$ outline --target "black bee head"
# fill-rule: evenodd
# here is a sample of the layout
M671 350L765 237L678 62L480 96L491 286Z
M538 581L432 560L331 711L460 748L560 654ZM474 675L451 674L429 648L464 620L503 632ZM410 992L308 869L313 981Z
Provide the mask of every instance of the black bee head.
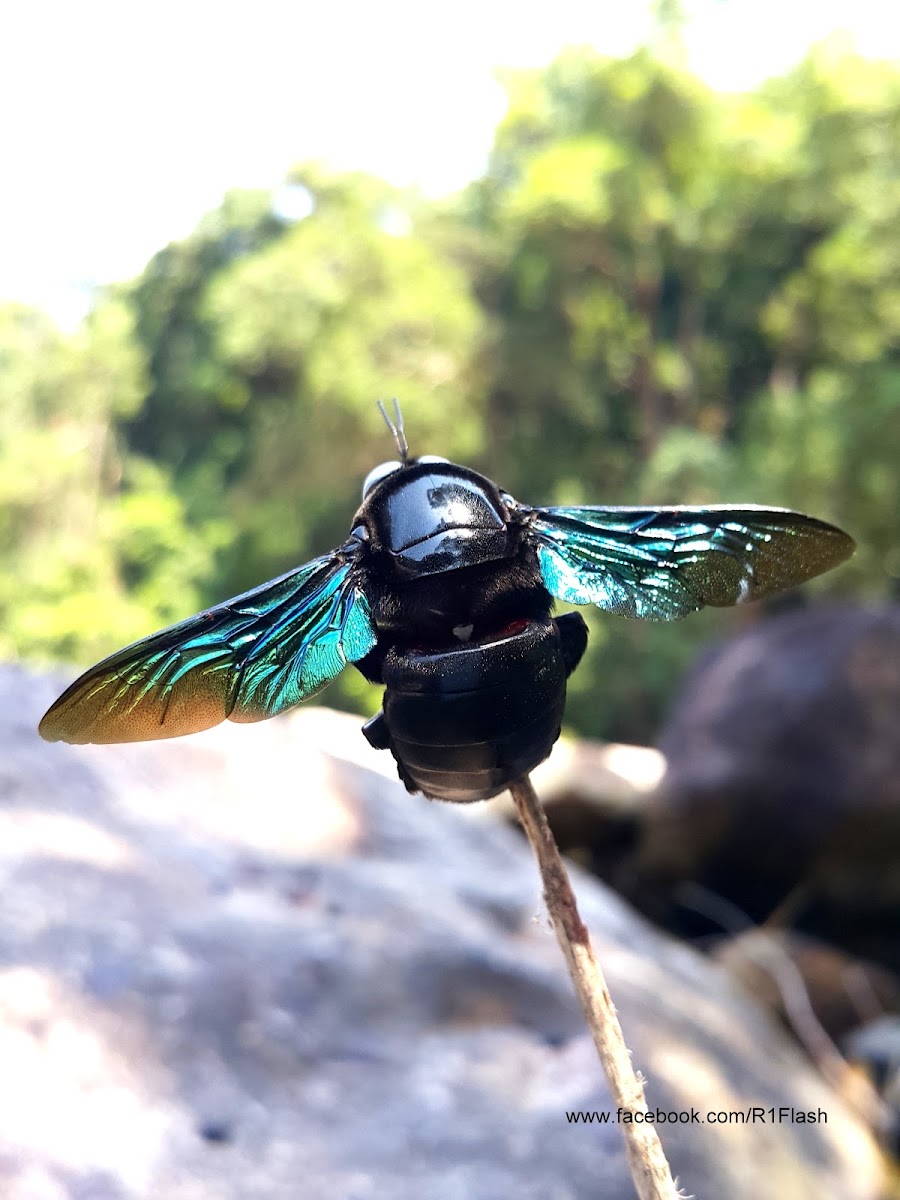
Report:
M415 578L508 558L515 550L508 521L509 513L496 485L476 472L431 456L403 462L384 463L370 472L363 487L363 502L353 524L366 526L372 550L386 555L400 577Z

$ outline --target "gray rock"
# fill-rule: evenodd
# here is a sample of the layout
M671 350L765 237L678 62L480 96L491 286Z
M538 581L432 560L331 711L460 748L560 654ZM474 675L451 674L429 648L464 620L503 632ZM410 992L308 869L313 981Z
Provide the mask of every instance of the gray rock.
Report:
M617 1126L570 1124L566 1111L609 1111L608 1095L541 904L536 870L524 842L501 824L407 795L399 784L369 770L358 721L313 709L258 726L226 727L173 743L118 747L44 746L33 729L59 684L8 668L0 673L0 797L0 1192L11 1200L419 1200L588 1200L628 1200L634 1195ZM610 892L576 872L580 902L603 962L636 1063L649 1078L649 1101L664 1110L822 1109L821 1122L664 1125L662 1138L683 1187L699 1197L735 1200L875 1200L881 1171L873 1141L782 1033L718 968L657 934ZM322 745L346 749L358 763L323 754Z

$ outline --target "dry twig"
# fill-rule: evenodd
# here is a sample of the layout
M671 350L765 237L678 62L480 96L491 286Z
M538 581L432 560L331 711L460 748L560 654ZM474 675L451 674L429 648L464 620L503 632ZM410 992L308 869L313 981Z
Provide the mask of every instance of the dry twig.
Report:
M543 883L545 901L579 999L584 1012L616 1106L624 1110L647 1112L647 1106L642 1083L634 1069L604 976L594 956L588 931L581 919L567 873L545 815L530 780L526 777L510 788L522 824L537 859ZM629 1166L639 1200L678 1200L679 1195L655 1126L642 1121L621 1124Z

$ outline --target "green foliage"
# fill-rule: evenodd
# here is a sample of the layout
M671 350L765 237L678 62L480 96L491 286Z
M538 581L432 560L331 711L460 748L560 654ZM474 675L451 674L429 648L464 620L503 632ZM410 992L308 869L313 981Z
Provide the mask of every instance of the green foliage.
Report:
M78 335L64 339L42 314L9 305L0 314L0 653L83 661L173 620L199 601L197 582L207 570L216 545L210 531L189 529L166 476L152 463L141 461L118 446L115 421L127 417L142 403L146 385L142 357L134 341L129 308L112 299L98 307Z
M366 471L392 453L373 400L401 396L414 452L443 454L485 470L522 499L539 504L751 501L790 505L845 524L861 543L857 558L812 593L883 595L900 591L900 166L900 72L822 47L795 71L744 96L717 96L678 66L678 5L661 5L657 45L619 61L571 51L547 69L508 75L509 107L484 176L453 201L434 204L360 174L334 174L312 163L294 172L282 192L234 192L187 239L162 249L133 284L104 297L80 333L63 337L42 315L19 308L0 310L0 649L7 655L86 660L323 552L343 539ZM618 622L591 613L591 648L570 689L569 720L583 733L649 739L679 674L704 642L730 628L730 614L707 614L670 627ZM374 693L349 671L329 699L369 711Z
M314 211L261 252L236 261L210 281L203 310L220 361L251 420L230 480L232 522L237 535L227 562L227 587L247 585L277 563L287 566L343 539L359 498L360 480L380 457L390 457L390 445L374 403L375 397L403 396L405 414L417 446L441 445L447 453L470 459L478 446L479 420L470 398L475 389L472 352L479 338L479 316L465 272L415 228L415 206L379 182L358 175L336 179L310 168L295 177L310 191Z

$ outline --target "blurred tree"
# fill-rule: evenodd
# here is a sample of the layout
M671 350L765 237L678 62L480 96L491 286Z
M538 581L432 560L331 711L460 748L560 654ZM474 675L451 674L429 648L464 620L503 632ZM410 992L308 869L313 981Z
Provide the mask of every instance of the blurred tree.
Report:
M128 293L135 315L135 329L147 363L147 395L122 428L129 445L137 453L169 468L190 511L208 517L218 511L234 463L241 459L249 422L243 393L234 384L219 357L209 322L204 318L203 307L210 281L233 261L252 255L285 233L290 225L273 211L271 194L266 191L235 191L228 194L219 209L207 215L188 239L170 244L155 255Z
M861 544L857 558L819 590L879 594L900 588L900 247L900 72L822 46L794 71L745 95L715 95L685 70L679 48L681 5L660 0L651 47L617 61L574 50L544 70L508 74L509 105L484 176L456 199L436 204L367 176L304 166L275 192L234 192L189 237L160 251L133 286L104 298L78 337L62 337L40 315L10 308L0 316L0 598L5 652L85 657L274 575L340 542L358 500L359 480L393 451L372 402L400 395L414 452L444 454L481 468L525 501L598 503L751 501L788 504L845 523ZM649 739L676 678L703 641L728 627L729 614L712 614L670 627L617 622L591 612L592 648L572 684L569 720L585 733L632 739ZM348 672L340 702L371 705Z
M373 402L378 397L402 396L414 452L453 455L470 461L481 446L482 409L469 399L477 390L473 370L482 322L464 266L447 247L446 223L415 198L363 174L337 175L310 164L294 172L287 184L291 202L287 214L277 195L235 193L186 240L158 254L131 293L148 359L150 386L141 412L122 427L130 446L170 469L176 492L190 521L222 521L229 532L204 591L211 602L243 590L343 542L359 498L360 481L372 466L395 453ZM349 673L331 697L332 703L368 694Z
M896 389L898 172L895 149L900 131L900 75L822 46L796 71L745 96L715 96L677 66L677 10L658 54L644 50L625 60L603 60L584 50L566 54L547 70L509 75L510 104L486 175L467 194L467 218L481 230L486 247L475 278L492 323L490 425L507 486L525 496L580 502L710 502L741 499L790 504L845 523L865 546L850 570L823 583L824 588L881 590L900 557L896 524L900 423ZM594 653L574 686L568 715L580 726L619 736L649 736L674 680L709 632L725 624L709 613L700 621L672 627L633 626L594 630Z
M900 541L896 516L900 506L900 314L900 253L895 232L900 226L900 168L895 150L900 134L900 77L893 68L842 54L826 42L792 75L767 85L745 105L745 114L775 113L794 130L780 166L781 217L818 231L806 250L758 309L758 321L771 363L767 379L748 406L738 440L740 480L763 477L774 501L831 515L843 521L859 540L858 554L832 583L837 590L897 590L900 577Z
M358 501L360 480L376 462L395 454L374 404L375 397L401 396L414 452L472 457L480 444L481 406L474 404L473 350L479 339L479 313L463 269L436 249L416 226L416 204L379 181L362 175L334 176L310 166L293 177L311 194L312 212L262 252L237 261L211 281L204 310L219 358L249 418L241 464L232 481L230 515L237 534L226 562L229 586L249 583L277 563L286 566L341 542Z
M198 601L196 582L209 569L210 540L205 531L189 531L161 468L119 451L113 421L134 411L143 399L143 362L132 336L130 312L124 305L112 299L100 305L76 336L63 337L44 315L16 305L0 309L0 653L84 661L178 617Z
M543 477L532 481L543 490L570 491L572 480L608 497L636 484L641 461L650 456L671 419L691 420L705 397L698 392L697 368L703 365L699 298L694 295L702 264L688 258L683 247L702 243L704 162L711 157L710 103L699 84L642 52L627 60L605 61L583 52L567 54L545 72L519 73L509 78L510 110L499 130L487 177L473 188L470 204L487 238L504 249L480 288L495 316L493 432L514 461L522 462L525 443L536 436L552 440L555 452L544 459ZM715 391L720 382L715 355L700 384Z

